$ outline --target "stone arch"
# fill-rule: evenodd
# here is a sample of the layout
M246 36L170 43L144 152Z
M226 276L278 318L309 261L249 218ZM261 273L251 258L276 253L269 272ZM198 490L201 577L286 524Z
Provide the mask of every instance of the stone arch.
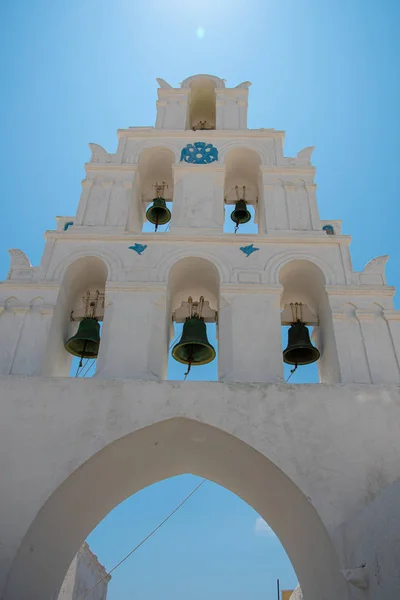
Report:
M215 76L199 74L186 79L180 86L189 89L186 128L195 130L202 129L216 129L216 89L224 87L223 81Z
M29 304L30 308L38 308L42 307L45 303L45 301L43 297L41 296L35 296L30 302Z
M337 284L337 277L333 268L321 258L305 252L283 251L273 256L268 262L265 267L265 283L279 284L279 271L288 263L297 260L303 260L312 263L321 270L324 276L326 285L333 285Z
M266 160L266 158L264 154L257 143L249 141L237 141L233 140L225 143L219 148L219 162L224 165L226 164L226 158L230 151L235 149L239 149L248 150L253 152L257 154L259 158L261 166L265 166L269 164Z
M286 257L278 266L277 271L279 281L283 287L281 299L281 307L284 315L291 312L290 304L299 302L304 305L301 313L294 320L292 315L288 318L281 319L283 323L292 322L297 318L307 325L313 325L313 337L321 354L318 363L319 378L321 383L340 383L340 372L337 347L333 324L332 311L326 289L326 275L322 267L318 264L319 260L308 260L297 255L290 258Z
M213 309L218 311L219 299L220 277L218 269L212 261L198 256L186 256L174 262L168 272L168 295L172 304L170 309L175 310L179 306L181 301L186 301L189 295L193 296L193 300L198 300L200 295L204 295L206 300L213 304Z
M228 150L224 156L226 165L225 170L224 196L227 202L234 203L236 200L234 192L234 186L237 185L241 186L246 184L246 201L252 204L256 204L259 193L260 171L260 163L261 157L257 151L244 146L236 146Z
M181 417L176 417L141 427L101 447L97 453L87 456L57 488L39 510L21 544L13 564L3 600L54 597L74 555L92 529L117 505L141 489L161 480L184 473L192 473L219 484L236 494L251 506L267 521L278 536L292 562L307 600L347 598L347 588L340 574L338 559L331 540L316 510L304 494L288 476L253 446L227 431L199 421Z
M344 314L346 318L352 318L352 319L356 318L356 313L357 307L354 303L348 302L344 302L340 307Z
M220 89L225 88L225 84L224 80L216 76L211 75L207 74L199 74L188 77L180 84L182 88L190 88L193 83L194 82L199 79L208 79L214 82L215 88Z
M159 140L149 140L138 143L135 147L135 150L130 157L130 161L133 163L138 163L140 159L141 154L146 150L156 148L164 148L169 150L173 153L174 157L174 162L179 162L180 158L180 152L181 150L177 143L170 142L165 140L163 140L161 144Z
M166 282L168 279L171 268L182 259L190 257L191 258L198 258L206 260L214 265L214 267L218 270L220 282L221 284L230 282L232 269L228 264L219 257L218 258L210 253L196 250L191 250L188 248L184 250L183 249L175 250L169 253L159 262L157 270L157 281Z
M220 301L220 274L213 261L197 256L185 256L174 262L168 272L167 295L167 319L171 325L167 342L167 352L171 341L176 335L175 323L182 324L189 316L188 302L189 296L196 304L202 297L205 302L201 316L205 323L217 323L217 317Z
M6 310L11 309L15 306L16 306L20 303L19 299L15 296L8 296L2 303L3 305Z
M46 279L51 280L62 281L68 268L77 260L83 258L97 258L105 264L108 272L107 277L107 281L118 281L121 275L123 268L122 260L117 254L109 249L101 248L102 249L91 248L86 246L70 253L53 266L47 273Z

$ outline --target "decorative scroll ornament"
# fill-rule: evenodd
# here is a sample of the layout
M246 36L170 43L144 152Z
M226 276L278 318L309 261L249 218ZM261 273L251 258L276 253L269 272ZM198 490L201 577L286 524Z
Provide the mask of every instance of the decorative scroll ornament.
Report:
M208 164L218 160L218 150L210 143L200 142L196 142L193 144L189 144L182 149L181 156L180 160L188 163L199 164Z

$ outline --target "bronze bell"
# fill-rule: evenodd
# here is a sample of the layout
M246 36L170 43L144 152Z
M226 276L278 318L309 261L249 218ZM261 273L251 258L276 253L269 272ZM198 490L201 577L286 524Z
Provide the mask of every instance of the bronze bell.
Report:
M82 358L88 358L93 359L97 357L100 343L100 326L96 318L86 317L79 324L77 333L68 340L65 345L65 349L72 355Z
M155 230L157 230L158 226L165 224L169 222L171 218L171 211L167 208L165 199L161 197L153 198L153 204L148 208L146 212L146 216L147 220L155 225Z
M241 200L237 201L235 205L235 210L231 214L231 218L237 225L247 223L251 218L251 214L247 208L247 204L245 200L241 199Z
M288 343L287 347L283 352L283 359L285 363L297 366L310 364L316 361L320 358L320 353L318 349L312 345L309 334L309 331L305 324L299 320L292 324L288 332Z
M199 317L192 317L186 319L184 324L181 338L179 342L175 344L172 350L172 355L174 359L181 363L189 365L197 366L206 364L210 362L215 358L216 354L214 347L208 341L206 329L206 325L203 318Z

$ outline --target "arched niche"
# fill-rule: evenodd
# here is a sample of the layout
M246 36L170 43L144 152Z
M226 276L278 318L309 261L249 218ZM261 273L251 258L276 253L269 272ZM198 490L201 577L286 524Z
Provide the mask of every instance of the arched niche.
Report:
M103 320L105 287L108 276L108 270L106 265L100 258L93 256L86 256L78 259L68 266L65 271L58 295L56 306L50 328L44 367L44 374L48 376L69 376L71 365L72 357L64 348L65 343L78 329L79 321L85 314L84 296L88 291L94 297L98 290L99 298L96 315L99 321Z
M175 156L173 151L167 147L159 146L144 149L139 156L138 162L137 185L137 201L138 213L137 217L141 225L146 222L146 210L158 193L168 202L172 202L174 191L174 185L172 165L175 161ZM129 228L134 228L132 221ZM157 191L157 185L161 186Z
M257 224L259 220L258 200L259 196L260 182L261 173L260 168L261 161L258 153L251 149L243 147L237 147L228 150L224 158L225 164L224 197L227 212L231 213L238 199L245 199L249 206L253 222Z
M137 430L106 445L78 466L57 488L39 510L21 544L13 564L3 600L55 597L71 561L87 536L112 509L134 493L154 483L176 475L191 473L215 482L234 493L255 509L277 534L289 557L299 579L305 598L311 600L347 598L346 585L341 575L337 556L331 540L314 506L295 483L269 459L247 443L219 428L192 419L176 417Z
M190 89L188 101L187 129L200 130L208 130L216 128L216 83L215 78L205 75L191 78L187 85Z
M167 292L168 300L168 314L171 325L169 339L169 344L179 335L180 329L175 323L184 323L185 310L181 303L187 303L190 296L195 303L203 296L205 303L203 314L207 326L208 334L216 335L216 331L211 324L217 322L217 317L219 306L219 301L220 279L218 269L213 263L206 259L198 257L188 257L180 260L173 265L170 270L168 276ZM196 373L203 367L194 367ZM168 360L174 360L170 355Z
M332 318L332 313L325 287L326 283L325 276L319 267L311 261L299 259L295 259L286 263L279 271L279 281L283 287L281 298L282 324L288 324L291 317L290 303L301 303L303 307L303 319L305 323L313 328L312 335L313 341L318 348L321 354L318 364L319 379L321 383L336 383L340 381L338 358Z

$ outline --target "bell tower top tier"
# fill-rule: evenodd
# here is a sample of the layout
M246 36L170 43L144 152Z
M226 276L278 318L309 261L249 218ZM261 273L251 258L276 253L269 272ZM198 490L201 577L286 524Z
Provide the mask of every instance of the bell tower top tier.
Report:
M177 130L234 130L247 129L248 89L251 83L247 81L240 84L233 88L225 88L225 80L211 75L200 74L188 77L180 84L180 88L174 88L163 79L156 79L159 85L157 107L156 129Z

